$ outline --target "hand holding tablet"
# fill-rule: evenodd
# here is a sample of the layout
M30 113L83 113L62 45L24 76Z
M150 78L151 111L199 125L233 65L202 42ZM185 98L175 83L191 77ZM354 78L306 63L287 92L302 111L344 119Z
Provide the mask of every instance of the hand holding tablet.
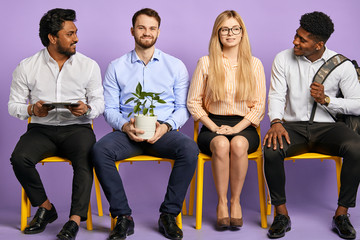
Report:
M78 107L80 104L77 102L46 102L41 106L47 107L51 109L56 108L61 108Z

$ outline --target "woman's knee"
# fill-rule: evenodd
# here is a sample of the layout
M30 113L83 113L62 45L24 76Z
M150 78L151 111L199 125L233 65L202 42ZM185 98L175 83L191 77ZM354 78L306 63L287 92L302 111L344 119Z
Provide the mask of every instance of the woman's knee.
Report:
M222 136L216 136L210 143L210 149L213 155L220 155L229 154L230 148L230 143L228 139L226 137Z
M246 138L241 136L236 136L238 137L235 137L231 140L230 145L231 154L234 155L243 155L248 153L249 144Z

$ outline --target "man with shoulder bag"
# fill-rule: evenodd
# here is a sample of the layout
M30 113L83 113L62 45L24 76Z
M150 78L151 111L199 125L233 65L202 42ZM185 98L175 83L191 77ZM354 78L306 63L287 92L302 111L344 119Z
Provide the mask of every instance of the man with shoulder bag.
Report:
M343 164L341 172L341 187L337 207L332 220L332 228L343 238L352 239L356 238L356 232L352 225L348 216L348 207L355 207L357 191L360 179L360 136L341 122L337 122L328 114L360 115L360 86L355 69L350 61L346 61L331 72L323 84L312 80L318 71L336 52L330 50L324 45L335 29L331 18L322 12L312 12L302 16L300 20L300 26L297 30L293 41L294 47L281 52L276 56L272 67L271 86L269 92L269 98L268 111L271 123L271 127L264 138L264 163L265 174L271 196L271 201L275 208L275 218L268 232L268 238L281 238L291 229L291 223L286 204L284 158L308 152L315 152L343 157ZM343 98L336 95L340 90L343 94Z

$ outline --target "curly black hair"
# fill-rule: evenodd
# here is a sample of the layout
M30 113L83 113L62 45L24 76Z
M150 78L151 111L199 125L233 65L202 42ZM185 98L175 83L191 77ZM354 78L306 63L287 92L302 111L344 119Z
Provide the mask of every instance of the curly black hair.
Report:
M301 16L300 23L300 25L303 29L312 34L315 39L319 41L323 41L325 44L328 39L329 39L331 35L334 31L334 25L330 17L322 12L319 12L315 11L311 13L307 13Z
M48 34L50 34L57 37L57 33L63 28L63 23L66 21L76 21L76 13L75 11L71 9L66 9L56 8L51 10L50 10L46 13L43 16L40 21L39 32L39 36L43 45L46 47L48 46L50 42L48 36Z

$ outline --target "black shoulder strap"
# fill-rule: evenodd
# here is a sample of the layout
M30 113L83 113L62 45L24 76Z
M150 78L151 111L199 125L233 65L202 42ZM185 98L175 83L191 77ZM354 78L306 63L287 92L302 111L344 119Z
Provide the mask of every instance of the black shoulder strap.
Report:
M340 54L336 54L325 62L319 69L316 73L313 78L313 82L317 82L323 84L326 79L331 72L337 67L343 63L348 60L350 61L349 59L344 56ZM311 114L309 121L309 124L312 124L317 106L317 102L315 100L314 102ZM333 116L329 113L332 117L335 121L336 120Z

